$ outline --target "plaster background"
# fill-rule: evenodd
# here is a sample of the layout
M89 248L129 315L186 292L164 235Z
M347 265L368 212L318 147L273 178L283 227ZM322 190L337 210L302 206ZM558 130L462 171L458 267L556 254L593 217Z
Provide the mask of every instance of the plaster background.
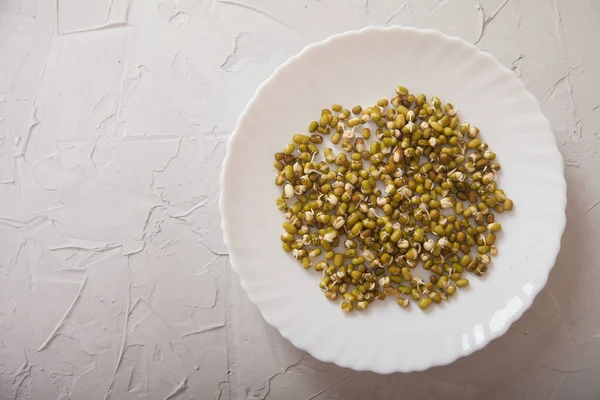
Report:
M597 245L600 228L600 164L598 154L600 143L600 3L596 0L442 0L434 1L332 0L0 0L0 399L421 399L600 399L600 273ZM396 24L434 28L476 44L513 70L538 99L551 122L565 161L568 186L568 222L560 255L547 286L530 309L507 334L468 358L420 373L384 376L355 372L319 362L293 347L264 322L230 271L217 208L219 174L226 142L242 109L260 83L281 63L308 44L335 33L364 26Z

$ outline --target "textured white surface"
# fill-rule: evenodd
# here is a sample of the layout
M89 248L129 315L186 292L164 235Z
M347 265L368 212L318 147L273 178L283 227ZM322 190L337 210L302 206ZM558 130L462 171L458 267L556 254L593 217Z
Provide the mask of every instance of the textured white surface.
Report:
M600 2L593 0L444 0L437 1L331 0L206 0L170 1L138 0L0 0L0 399L28 399L331 399L430 399L600 399L600 273L597 257L600 211L599 149L600 145L600 58L596 50L600 35ZM419 373L384 376L355 372L318 362L296 349L265 324L230 272L217 212L218 178L226 140L239 114L258 86L280 63L309 43L347 29L388 24L432 27L475 43L512 69L539 100L555 131L566 165L569 202L563 248L547 286L530 309L507 334L480 351L451 365ZM400 338L389 346L407 346Z

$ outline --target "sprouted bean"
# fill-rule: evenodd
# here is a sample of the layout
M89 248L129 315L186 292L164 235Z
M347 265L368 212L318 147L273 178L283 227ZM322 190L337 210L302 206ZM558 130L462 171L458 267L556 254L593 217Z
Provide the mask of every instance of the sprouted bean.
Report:
M497 178L500 168L495 155L482 140L478 128L460 120L455 107L434 96L428 103L424 94L414 95L400 85L392 99L381 99L370 107L352 106L351 111L338 104L322 111L320 117L309 123L308 134L297 133L282 151L275 154L276 184L281 187L281 196L276 199L276 206L285 213L286 220L283 224L282 247L306 269L313 268L323 275L319 284L328 300L341 301L341 311L366 310L373 301L392 297L402 309L410 306L410 296L422 310L448 300L459 289L470 287L465 275L483 276L487 271L492 257L497 254L496 241L503 227L494 216L513 209L513 201L498 187ZM332 148L322 142L331 131ZM415 271L419 264L424 272L422 277ZM324 147L321 161L319 146Z

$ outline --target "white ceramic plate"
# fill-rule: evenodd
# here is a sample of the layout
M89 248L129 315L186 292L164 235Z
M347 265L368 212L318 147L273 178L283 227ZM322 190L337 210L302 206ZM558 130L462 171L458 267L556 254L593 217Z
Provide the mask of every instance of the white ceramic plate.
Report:
M322 42L311 45L285 63L260 87L240 118L236 129L229 141L222 176L221 210L225 240L230 252L231 262L251 300L255 302L266 320L294 344L319 359L357 370L368 370L383 373L415 371L446 364L474 352L501 335L529 308L538 292L543 288L558 253L565 224L566 190L562 160L549 124L536 100L513 74L490 55L459 39L448 37L436 31L405 28L371 28L334 36ZM313 270L306 271L281 249L280 236L284 217L274 204L281 191L274 184L273 155L291 141L292 134L306 131L308 123L319 115L321 109L338 102L349 108L357 104L372 104L381 97L391 98L398 83L417 93L425 93L453 103L458 108L461 119L480 127L484 139L497 154L502 167L498 183L515 202L515 211L500 216L504 229L497 242L499 253L485 279L471 278L471 289L462 290L447 303L422 313L413 303L408 310L402 309L393 301L378 302L365 313L342 314L338 302L327 301L317 285L321 275Z

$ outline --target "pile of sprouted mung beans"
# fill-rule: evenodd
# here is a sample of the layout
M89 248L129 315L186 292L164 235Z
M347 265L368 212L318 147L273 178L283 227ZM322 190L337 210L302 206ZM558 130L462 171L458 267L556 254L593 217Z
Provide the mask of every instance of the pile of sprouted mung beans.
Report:
M496 236L502 228L495 215L512 210L514 204L497 185L496 180L500 168L495 155L481 139L478 128L460 121L454 106L435 97L428 102L424 94L414 95L400 85L391 100L381 99L374 105L364 108L356 106L350 110L336 104L322 111L319 119L308 124L309 134L295 134L291 143L275 156L276 184L282 188L282 195L276 199L276 206L286 214L281 237L283 250L290 253L305 269L313 268L323 274L319 285L328 300L341 300L342 311L365 310L374 301L392 297L402 307L409 307L411 297L423 310L456 294L457 289L469 286L468 274L485 275L492 256L497 255ZM321 150L325 137L334 145ZM418 265L422 265L421 276L416 271Z

